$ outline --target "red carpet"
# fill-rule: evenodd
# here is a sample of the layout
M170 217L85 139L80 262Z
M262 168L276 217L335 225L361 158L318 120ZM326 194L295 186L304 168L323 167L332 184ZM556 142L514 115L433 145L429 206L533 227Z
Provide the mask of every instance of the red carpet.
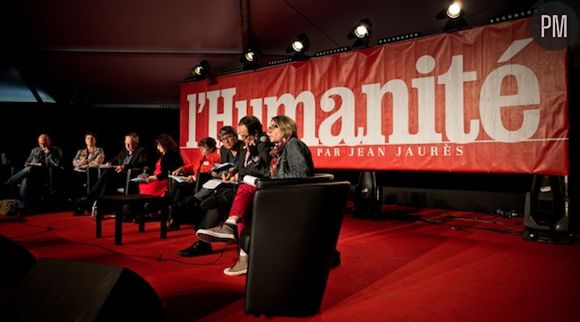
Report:
M322 307L317 315L299 320L316 321L580 321L580 277L580 243L567 246L523 241L521 218L507 219L476 213L424 209L406 214L384 214L380 219L358 219L346 213L338 248L342 253L342 265L331 272ZM102 239L95 239L95 222L89 217L74 217L67 213L54 213L20 218L0 217L0 233L24 246L36 256L122 266L130 268L146 279L164 302L166 321L236 321L257 319L244 314L244 277L226 277L221 270L234 263L235 247L219 245L217 254L195 258L179 258L175 252L195 241L190 228L170 233L167 240L159 239L158 223L147 223L145 233L139 234L135 224L124 224L124 246L113 246L113 220L104 221ZM298 320L294 318L272 318L277 321Z

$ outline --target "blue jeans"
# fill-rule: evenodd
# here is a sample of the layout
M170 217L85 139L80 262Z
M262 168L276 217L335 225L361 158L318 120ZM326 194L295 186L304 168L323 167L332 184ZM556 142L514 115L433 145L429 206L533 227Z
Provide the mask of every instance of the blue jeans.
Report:
M51 189L50 193L52 193L52 176L53 168L39 167L25 167L10 178L6 182L7 185L16 185L20 183L19 196L19 208L25 208L29 206L33 194L38 195L43 191L47 185Z
M26 167L19 171L7 180L5 184L8 185L16 185L20 183L20 188L19 193L20 197L18 207L20 208L24 208L28 206L29 192L29 188L28 179L30 175L31 171L31 167Z

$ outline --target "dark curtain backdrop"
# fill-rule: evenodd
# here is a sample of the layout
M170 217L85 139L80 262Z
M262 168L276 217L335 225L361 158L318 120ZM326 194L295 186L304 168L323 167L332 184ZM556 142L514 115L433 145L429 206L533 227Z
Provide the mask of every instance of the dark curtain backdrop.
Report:
M77 150L84 147L84 133L88 131L95 132L97 139L97 145L105 149L106 159L114 157L124 146L124 135L130 132L136 132L140 137L141 146L146 147L154 161L156 151L154 141L157 136L162 133L169 133L177 142L179 138L179 111L175 109L102 108L95 108L75 105L2 103L0 107L0 153L6 153L11 163L17 170L21 168L31 149L37 146L37 139L40 133L46 133L50 135L54 144L63 150L65 167L72 168L72 160Z

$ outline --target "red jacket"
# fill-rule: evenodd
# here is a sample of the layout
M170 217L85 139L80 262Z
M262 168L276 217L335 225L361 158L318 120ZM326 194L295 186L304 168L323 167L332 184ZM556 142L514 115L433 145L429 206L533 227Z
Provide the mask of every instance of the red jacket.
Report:
M217 151L212 152L205 157L201 159L195 163L188 163L182 167L182 171L186 174L193 174L197 175L198 171L202 173L209 173L213 169L215 164L221 162L221 159Z

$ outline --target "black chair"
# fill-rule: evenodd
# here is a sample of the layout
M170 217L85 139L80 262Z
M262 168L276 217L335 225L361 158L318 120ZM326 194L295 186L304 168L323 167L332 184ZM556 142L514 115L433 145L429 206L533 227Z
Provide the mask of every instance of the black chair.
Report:
M73 169L71 172L70 187L69 185L68 190L69 194L77 198L84 197L88 196L93 186L101 175L101 169L97 166L94 167L89 167L81 169Z
M168 198L167 202L168 212L170 215L168 219L170 223L169 230L177 230L182 223L190 223L195 224L197 219L201 219L198 217L206 217L201 215L202 209L199 207L197 199L193 197L201 190L206 182L213 178L210 173L198 173L195 183L193 185L188 183L179 183L174 180L169 179L168 192ZM216 225L222 220L220 216L218 219L212 227Z
M87 196L95 184L98 184L103 181L103 176L107 176L104 181L107 188L102 188L102 186L98 189L106 189L101 192L105 195L123 194L126 195L133 193L138 193L137 183L133 182L132 179L143 173L144 169L142 168L130 168L126 169L124 177L120 178L119 174L115 173L113 167L108 168L101 167L91 168L91 171L87 171ZM95 169L97 171L97 175L95 179L94 173Z
M319 175L303 179L264 180L259 182L254 197L251 221L247 224L251 230L248 241L246 228L242 238L242 248L246 249L249 255L245 309L247 314L274 316L305 316L315 314L320 308L328 276L336 251L336 247L350 186L350 182L334 182L332 175Z
M138 193L138 190L137 183L133 182L132 180L143 173L144 173L145 169L141 168L129 168L126 172L125 182L123 187L118 189L117 191L123 194L127 195L133 193Z
M32 166L28 175L28 202L32 208L38 208L38 210L44 210L48 206L62 202L62 185L64 168L42 167ZM12 191L8 194L12 196L17 196L22 183L18 183L17 185L12 187ZM11 166L10 176L15 175L15 168Z

